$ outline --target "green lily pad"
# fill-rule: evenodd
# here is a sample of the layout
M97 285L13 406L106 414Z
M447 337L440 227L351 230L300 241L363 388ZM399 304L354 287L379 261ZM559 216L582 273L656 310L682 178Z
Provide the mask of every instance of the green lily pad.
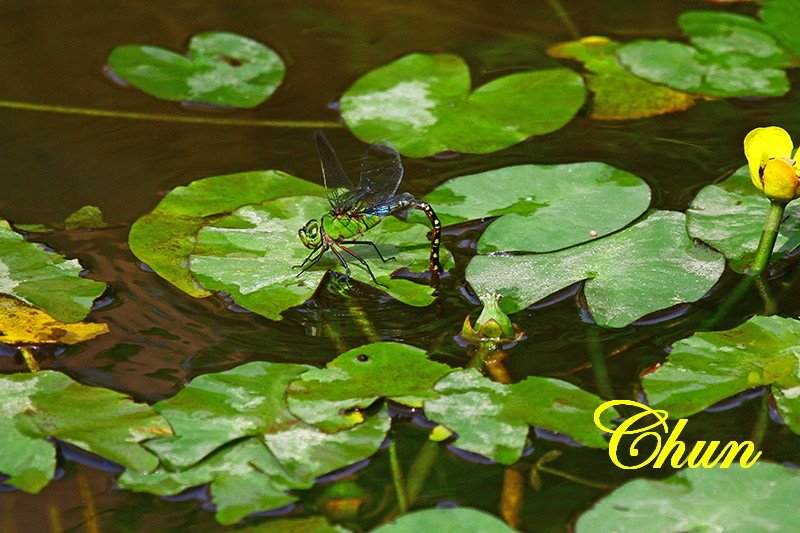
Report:
M779 42L796 56L800 57L800 37L796 29L796 24L800 17L800 5L794 0L765 0L760 3L759 15L763 21L763 24Z
M748 167L744 165L725 181L704 187L696 196L687 212L687 226L690 236L702 240L722 253L727 259L730 266L735 272L745 273L754 260L770 201L753 184L750 177ZM778 261L800 245L800 203L794 202L787 205L785 219L781 224L779 232L770 262Z
M367 142L382 138L388 139L401 153L411 157L424 157L448 150L469 153L487 153L503 149L535 135L541 135L559 129L571 120L583 104L585 91L581 77L568 69L560 68L511 74L491 81L471 92L470 70L463 59L456 55L415 53L405 56L368 73L354 83L341 98L341 115L355 136Z
M154 210L138 219L132 226L129 237L129 245L132 252L158 274L191 296L200 297L210 296L212 292L198 285L187 268L189 254L194 250L196 234L202 227L245 205L254 204L281 197L300 195L313 195L324 196L324 189L320 186L300 179L279 171L258 171L211 177L195 181L186 186L177 187L164 197Z
M566 382L542 377L530 377L523 381L509 385L500 384L483 376L474 368L450 373L437 383L434 390L440 397L425 401L424 405L426 416L458 434L455 444L460 448L488 457L503 464L511 465L520 458L524 449L530 425L565 435L590 447L607 448L607 443L602 433L593 422L594 410L603 403L602 399ZM604 423L609 423L617 415L612 409L602 414Z
M447 180L423 199L434 206L443 224L447 225L492 216L500 216L485 231L478 244L479 254L497 251L516 251L549 252L584 242L620 229L644 213L650 203L650 189L644 181L634 175L602 163L588 162L562 165L518 165Z
M608 327L623 327L647 314L684 302L693 302L701 298L718 280L724 269L724 258L718 253L692 241L686 233L685 216L681 213L666 211L654 211L644 220L615 234L577 246L546 254L477 256L468 264L466 279L478 294L498 294L504 296L499 306L508 314L516 312L574 283L585 280L584 293L590 310L597 324Z
M485 533L507 533L516 531L496 517L474 509L462 507L458 508L440 508L428 509L405 514L391 522L374 529L371 533L416 533L426 531L435 531L439 533L459 533L470 531Z
M298 239L297 232L309 219L318 218L331 209L327 201L318 197L306 196L283 198L241 208L230 215L204 227L197 234L197 245L189 260L189 269L205 289L225 291L230 294L238 304L273 320L279 320L282 312L291 307L301 304L312 296L327 271L345 272L343 268L330 250L315 266L302 273L293 267L301 264L310 252ZM403 303L416 306L426 306L433 302L433 287L408 280L392 278L390 274L403 267L419 272L427 271L430 248L426 225L407 223L390 216L365 234L364 239L372 240L386 258L395 257L392 261L383 262L372 247L367 245L353 245L352 249L367 261L377 280L385 286L380 288ZM349 260L352 279L376 286L366 269L354 259L344 254ZM443 250L441 254L442 265L446 269L453 265L449 254Z
M97 206L87 205L80 208L68 216L65 220L63 225L65 229L69 230L84 229L99 229L107 226L101 211Z
M170 434L170 426L147 405L134 403L125 395L102 388L85 386L75 382L65 375L54 371L41 371L33 374L16 374L0 376L0 450L0 472L10 477L4 482L30 493L37 493L52 479L56 460L55 445L47 439L55 438L111 460L135 471L145 472L156 469L158 459L138 444L154 436Z
M25 241L21 235L13 231L6 221L0 219L0 293L12 296L43 310L56 319L66 322L78 322L87 316L94 300L102 294L106 287L104 283L84 278L79 275L83 269L77 260L68 260L58 254L46 251L43 245Z
M433 390L434 385L441 377L454 370L448 366L429 360L424 350L400 343L382 342L365 345L345 352L332 361L324 368L306 372L289 386L287 399L290 411L301 419L326 431L333 431L352 426L361 420L362 414L353 409L364 409L380 398L389 398L399 403L420 407L423 401L438 396Z
M288 490L310 488L317 477L357 462L374 454L385 438L390 422L385 409L351 430L332 434L326 433L295 418L287 409L285 398L287 385L310 368L303 365L255 362L224 372L204 375L196 378L174 397L155 404L154 409L163 414L175 430L175 436L151 440L146 446L159 456L165 466L147 475L126 471L120 479L121 486L133 490L165 495L176 494L188 488L210 483L212 499L217 508L217 519L224 524L233 523L254 512L279 508L298 500Z
M800 433L800 358L797 347L800 342L800 324L797 320L772 316L756 316L738 327L727 331L695 333L692 337L675 343L666 363L654 372L644 376L643 385L649 401L654 407L667 410L674 419L686 417L729 397L753 387L770 386L780 411L788 426L796 433Z
M693 531L724 531L728 533L748 533L756 531L792 531L796 529L796 513L800 488L800 471L768 462L758 462L748 469L735 465L728 469L684 469L662 480L637 479L625 484L598 502L594 507L579 518L575 527L578 533L631 533L645 531L657 531L665 533L675 533Z
M604 37L589 37L581 39L557 44L548 48L547 53L553 57L580 61L590 73L584 75L588 87L594 94L590 114L592 118L603 120L619 120L645 118L667 113L686 110L693 105L697 97L693 95L649 82L633 75L620 65L615 53L623 45Z
M318 516L308 516L310 517L273 519L263 523L249 527L239 528L236 531L240 533L269 533L273 532L288 533L348 533L350 530L339 525L329 523L324 517Z
M188 55L181 55L163 48L144 45L128 45L115 48L108 57L108 64L117 76L126 82L151 95L164 100L198 102L251 109L267 99L283 81L285 66L279 55L273 50L256 41L240 35L224 32L209 32L196 35L189 42Z
M636 41L621 47L617 55L622 64L636 76L683 91L717 97L758 96L781 96L789 90L789 82L783 69L793 65L791 58L766 28L755 19L730 13L700 11L684 13L680 18L679 23L693 45L664 41Z

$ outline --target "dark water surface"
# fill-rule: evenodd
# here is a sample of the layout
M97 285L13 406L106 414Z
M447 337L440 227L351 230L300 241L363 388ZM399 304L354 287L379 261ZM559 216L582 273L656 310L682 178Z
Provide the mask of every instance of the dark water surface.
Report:
M463 266L470 249L461 245L476 232L447 235L446 241L462 262L442 288L442 298L426 309L411 308L364 288L348 301L324 291L314 301L286 313L282 322L230 310L223 298L193 299L141 267L126 245L130 224L155 206L169 189L202 177L259 169L279 169L315 182L321 181L310 128L229 127L88 117L0 108L0 215L17 223L55 223L85 204L98 205L112 228L90 232L65 232L38 238L67 256L78 257L94 276L112 287L92 319L110 324L111 332L81 346L41 353L42 367L61 370L84 383L112 388L149 403L175 394L191 377L257 360L323 365L339 352L327 332L336 330L347 348L368 342L350 317L360 307L384 340L401 340L430 350L438 360L457 366L467 363L466 351L453 340L466 315L479 309L464 293ZM42 0L1 0L0 11L0 100L154 113L201 114L112 84L100 73L108 52L119 44L148 43L182 51L193 34L211 30L235 31L275 48L287 62L287 79L274 95L255 110L218 114L245 119L338 121L337 113L328 108L357 77L408 52L450 52L462 55L471 65L475 86L514 70L556 66L543 50L572 36L548 1L462 2L283 1L167 2L151 0L57 2ZM775 124L800 133L800 98L796 89L784 98L701 102L686 112L638 121L602 122L580 116L562 130L493 154L442 159L406 160L405 190L421 196L449 177L515 164L602 161L638 174L654 188L653 208L685 210L698 190L744 164L741 141L752 127ZM0 493L0 533L50 531L58 521L69 531L193 531L224 531L197 501L176 502L114 489L114 475L66 461L63 476L35 497L19 492ZM514 380L531 375L555 376L597 393L587 342L594 334L572 296L513 316L528 336L511 350L507 364ZM664 359L667 345L696 331L739 278L728 272L709 297L666 320L599 332L616 398L632 397L640 371ZM720 9L707 2L663 0L563 0L563 7L582 35L604 35L624 41L640 38L678 38L677 15L689 9ZM502 467L474 464L443 453L417 505L423 507L449 500L497 513L503 479ZM607 491L546 475L542 491L526 490L522 511L524 531L564 531L576 516ZM700 414L687 426L707 440L748 440L759 399L725 412ZM590 480L617 485L632 475L614 468L603 450L571 449L557 462L559 469ZM800 271L792 261L770 281L782 316L797 316L800 309ZM773 423L762 448L766 459L800 461L799 438ZM357 478L377 501L390 485L387 455L382 451ZM364 146L343 127L326 132L348 168L355 169ZM402 422L397 435L402 459L408 464L427 435L422 429ZM719 327L733 327L763 309L754 289ZM325 486L309 491L294 514L318 514L315 503ZM24 371L22 360L0 356L0 372ZM535 456L563 445L537 439ZM754 13L753 6L726 7L728 11ZM634 475L664 476L670 472L638 472ZM370 528L378 517L360 524Z

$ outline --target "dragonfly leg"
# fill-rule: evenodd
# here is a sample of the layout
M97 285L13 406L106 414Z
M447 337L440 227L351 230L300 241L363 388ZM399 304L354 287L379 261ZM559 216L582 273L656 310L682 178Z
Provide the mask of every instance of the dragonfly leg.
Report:
M370 241L357 241L353 240L351 241L343 241L343 244L368 244L372 246L376 252L379 257L384 263L390 261L397 259L393 256L388 258L384 258L377 246L374 242Z
M304 269L299 273L303 272L308 268L320 260L325 251L325 249L320 245L312 250L308 256L304 260L300 265L294 265L291 269L302 268ZM310 261L313 261L309 267L303 268L306 264ZM312 256L319 251L320 251L318 256L312 260Z
M382 287L387 288L389 287L379 282L375 277L368 263L354 252L340 243L337 245L343 250L360 262L366 269L375 283ZM348 270L348 276L349 274L349 268Z

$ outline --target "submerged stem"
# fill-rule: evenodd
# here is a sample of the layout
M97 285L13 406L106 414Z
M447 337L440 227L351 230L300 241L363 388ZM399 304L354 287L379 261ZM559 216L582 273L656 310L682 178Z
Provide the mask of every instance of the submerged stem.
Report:
M407 512L408 508L407 490L404 477L397 453L396 446L396 441L394 438L389 445L389 455L392 478L398 507L401 514Z
M344 128L343 124L330 121L300 121L278 120L254 120L212 117L190 116L120 111L68 106L64 106L0 100L0 108L56 113L97 117L179 123L205 124L223 126L265 127L315 129L328 128Z
M577 27L571 19L566 11L558 0L546 0L547 2L554 11L566 28L568 32L573 39L579 39L581 36L580 32Z
M769 264L771 255L775 244L786 204L774 201L771 201L765 224L756 253L755 258L749 272L750 275L755 277L761 274Z
M20 347L19 350L22 355L26 365L30 372L34 373L40 371L40 366L33 353L28 347Z
M766 390L762 396L757 416L751 435L750 440L753 442L755 450L758 451L762 444L766 434L769 420L769 399L770 395L769 390Z
M524 491L524 476L519 470L512 467L507 467L504 471L503 484L501 496L500 513L504 521L512 528L519 529L521 525L521 519L520 515L521 511Z
M614 398L614 393L610 383L609 376L598 327L591 324L587 331L587 346L590 357L592 369L597 387L600 394L603 399L609 400Z
M576 483L594 488L606 490L612 490L617 487L613 485L588 480L580 477L560 470L545 466L539 466L540 471L555 475Z
M421 492L425 482L433 468L435 462L439 452L439 443L428 439L421 447L416 457L409 470L406 486L408 501L412 505Z

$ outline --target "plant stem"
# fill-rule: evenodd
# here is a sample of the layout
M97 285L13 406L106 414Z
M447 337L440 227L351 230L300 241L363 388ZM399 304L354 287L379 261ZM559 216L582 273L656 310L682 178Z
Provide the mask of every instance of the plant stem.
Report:
M560 470L545 466L539 466L540 471L555 475L576 483L594 488L606 490L613 490L616 486L588 480Z
M756 287L764 304L764 309L763 314L768 316L777 313L778 307L776 302L763 276L758 276L755 280Z
M396 446L396 441L394 438L389 445L389 455L392 478L399 510L400 513L406 513L408 509L407 490L405 481L397 453Z
M770 206L765 224L756 253L754 261L750 269L749 274L754 277L762 274L769 264L771 255L775 244L786 204L772 201Z
M756 451L761 447L767 430L769 419L769 401L770 395L769 390L765 390L761 400L757 416L751 435L750 439L753 443Z
M62 106L0 100L0 108L89 116L94 117L113 118L178 123L204 124L224 126L264 127L318 129L327 128L343 128L345 124L329 121L300 121L278 120L253 120L226 118L191 116L120 111L68 106Z
M25 362L30 372L34 373L40 371L40 366L33 353L28 347L20 347L19 350L22 355Z
M555 12L558 17L565 26L572 39L579 39L581 35L577 27L571 19L566 11L558 0L545 0Z
M504 471L503 484L501 496L500 513L504 521L512 528L519 529L521 522L520 514L524 490L524 478L522 472L512 467L507 467Z
M614 393L610 383L608 369L605 360L605 356L602 345L598 326L590 325L587 331L587 345L592 365L592 369L597 387L600 394L604 399L609 400L614 398Z
M381 342L381 336L369 319L362 307L350 304L348 307L348 311L350 315L356 323L361 331L370 343Z
M409 470L406 486L408 501L412 505L421 492L428 477L433 467L439 452L439 443L428 439L421 447L416 457Z

